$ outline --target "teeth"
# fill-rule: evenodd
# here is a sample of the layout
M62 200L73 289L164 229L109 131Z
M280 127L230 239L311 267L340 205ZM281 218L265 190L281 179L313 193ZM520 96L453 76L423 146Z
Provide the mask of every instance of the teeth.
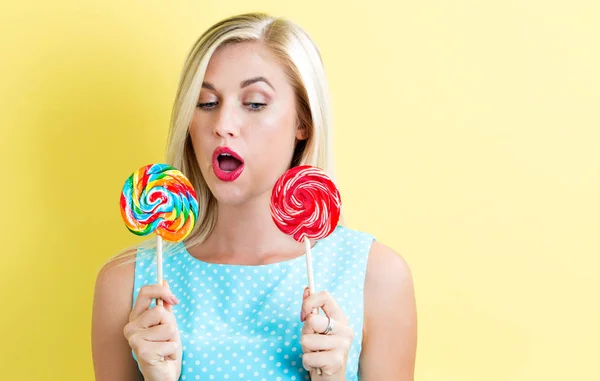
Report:
M227 153L222 153L221 156L233 156Z

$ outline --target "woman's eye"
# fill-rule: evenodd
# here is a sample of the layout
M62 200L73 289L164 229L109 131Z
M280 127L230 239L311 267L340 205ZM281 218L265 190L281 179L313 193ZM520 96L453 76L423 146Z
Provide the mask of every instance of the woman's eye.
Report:
M245 104L251 111L259 111L265 108L267 104L263 103L250 102Z
M208 102L204 103L198 103L197 106L202 109L212 109L216 107L218 103L219 102Z

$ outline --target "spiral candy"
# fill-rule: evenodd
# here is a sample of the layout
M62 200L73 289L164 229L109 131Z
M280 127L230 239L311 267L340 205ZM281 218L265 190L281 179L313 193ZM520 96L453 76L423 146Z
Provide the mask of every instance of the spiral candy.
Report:
M195 191L189 180L178 170L166 164L151 164L140 168L127 178L122 191L120 199L121 214L126 226L132 233L142 236L154 233L169 241L176 242L183 240L190 234L198 218L198 203Z
M320 168L308 165L292 167L280 177L273 188L270 205L272 217L278 228L283 232L292 236L296 241L301 242L306 238L318 240L326 237L333 232L339 220L341 204L341 198L338 190L331 178Z

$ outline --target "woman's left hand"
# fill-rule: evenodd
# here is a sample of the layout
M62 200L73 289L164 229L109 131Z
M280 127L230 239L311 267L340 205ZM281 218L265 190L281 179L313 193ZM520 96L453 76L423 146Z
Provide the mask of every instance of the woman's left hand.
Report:
M301 319L304 323L300 340L303 352L303 365L310 373L312 381L345 381L346 366L348 355L354 336L354 332L348 325L348 320L333 297L326 290L310 296L308 287L304 292L301 315ZM312 313L314 308L321 308L326 315ZM333 326L330 332L324 334L330 324L330 318ZM322 374L318 373L317 369L321 369Z

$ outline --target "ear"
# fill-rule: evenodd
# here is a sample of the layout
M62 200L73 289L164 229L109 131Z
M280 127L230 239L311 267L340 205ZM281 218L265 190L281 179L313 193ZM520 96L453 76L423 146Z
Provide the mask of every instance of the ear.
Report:
M307 127L303 126L301 122L298 120L296 123L296 130L295 135L297 140L304 140L308 139L308 131Z

